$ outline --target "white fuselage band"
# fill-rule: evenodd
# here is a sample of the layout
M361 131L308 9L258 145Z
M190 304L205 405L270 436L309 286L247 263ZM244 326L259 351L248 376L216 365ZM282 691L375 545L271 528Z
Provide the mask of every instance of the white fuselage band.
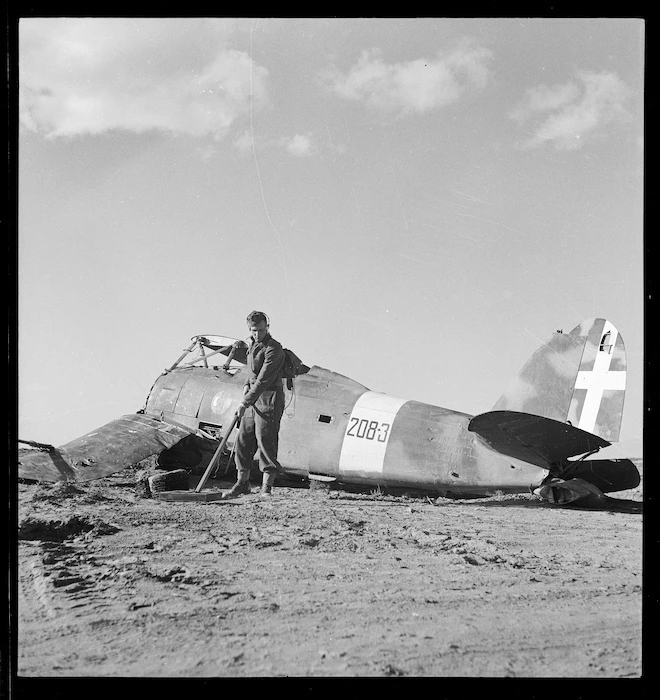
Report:
M400 409L408 400L390 396L375 392L367 392L359 397L352 410L345 433L339 460L339 472L363 472L371 474L382 474L385 456L395 419Z

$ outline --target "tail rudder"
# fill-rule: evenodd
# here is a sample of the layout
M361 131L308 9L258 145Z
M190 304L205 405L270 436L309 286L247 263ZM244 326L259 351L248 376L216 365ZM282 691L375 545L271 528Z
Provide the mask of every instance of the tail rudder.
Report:
M626 375L626 356L622 337L612 323L601 318L584 321L567 334L558 331L534 353L494 406L492 410L511 410L542 416L563 422L569 422L574 426L611 442L618 440L624 402Z
M567 420L581 429L600 436L611 442L618 441L624 405L627 368L625 348L623 338L613 324L604 319L596 319L591 322L585 322L574 330L581 329L585 324L593 323L580 331L589 334L577 375Z

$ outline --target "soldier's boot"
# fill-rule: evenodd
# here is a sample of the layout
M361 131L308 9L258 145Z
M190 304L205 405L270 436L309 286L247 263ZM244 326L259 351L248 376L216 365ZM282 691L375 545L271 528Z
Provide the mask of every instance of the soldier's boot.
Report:
M249 478L250 474L249 470L237 470L237 481L230 490L223 493L222 500L231 499L246 494L250 494L251 490L249 482Z
M272 489L275 481L276 473L277 472L270 470L263 472L262 483L260 495L271 496L272 494Z

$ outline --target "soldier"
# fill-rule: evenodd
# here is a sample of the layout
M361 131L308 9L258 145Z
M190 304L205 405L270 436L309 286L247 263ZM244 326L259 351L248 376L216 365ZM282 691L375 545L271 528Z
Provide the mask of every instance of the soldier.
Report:
M285 401L282 379L285 360L285 354L281 344L270 336L268 317L262 311L252 311L246 319L250 334L247 354L248 375L243 391L243 399L236 412L240 422L236 445L237 482L231 489L223 494L224 500L250 492L249 477L254 454L258 449L259 467L263 475L261 493L267 495L271 494L277 470L281 469L277 459L279 429Z

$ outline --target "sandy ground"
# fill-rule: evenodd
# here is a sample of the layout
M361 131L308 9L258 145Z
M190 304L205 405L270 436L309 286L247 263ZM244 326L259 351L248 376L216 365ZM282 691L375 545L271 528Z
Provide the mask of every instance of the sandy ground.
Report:
M191 677L327 676L560 677L589 678L640 677L642 670L642 488L618 494L608 509L594 510L552 506L533 496L497 496L476 500L433 499L421 496L279 487L270 499L253 494L234 501L201 503L165 502L139 495L135 468L79 486L19 484L18 601L18 676ZM205 488L218 489L230 483L209 480Z

